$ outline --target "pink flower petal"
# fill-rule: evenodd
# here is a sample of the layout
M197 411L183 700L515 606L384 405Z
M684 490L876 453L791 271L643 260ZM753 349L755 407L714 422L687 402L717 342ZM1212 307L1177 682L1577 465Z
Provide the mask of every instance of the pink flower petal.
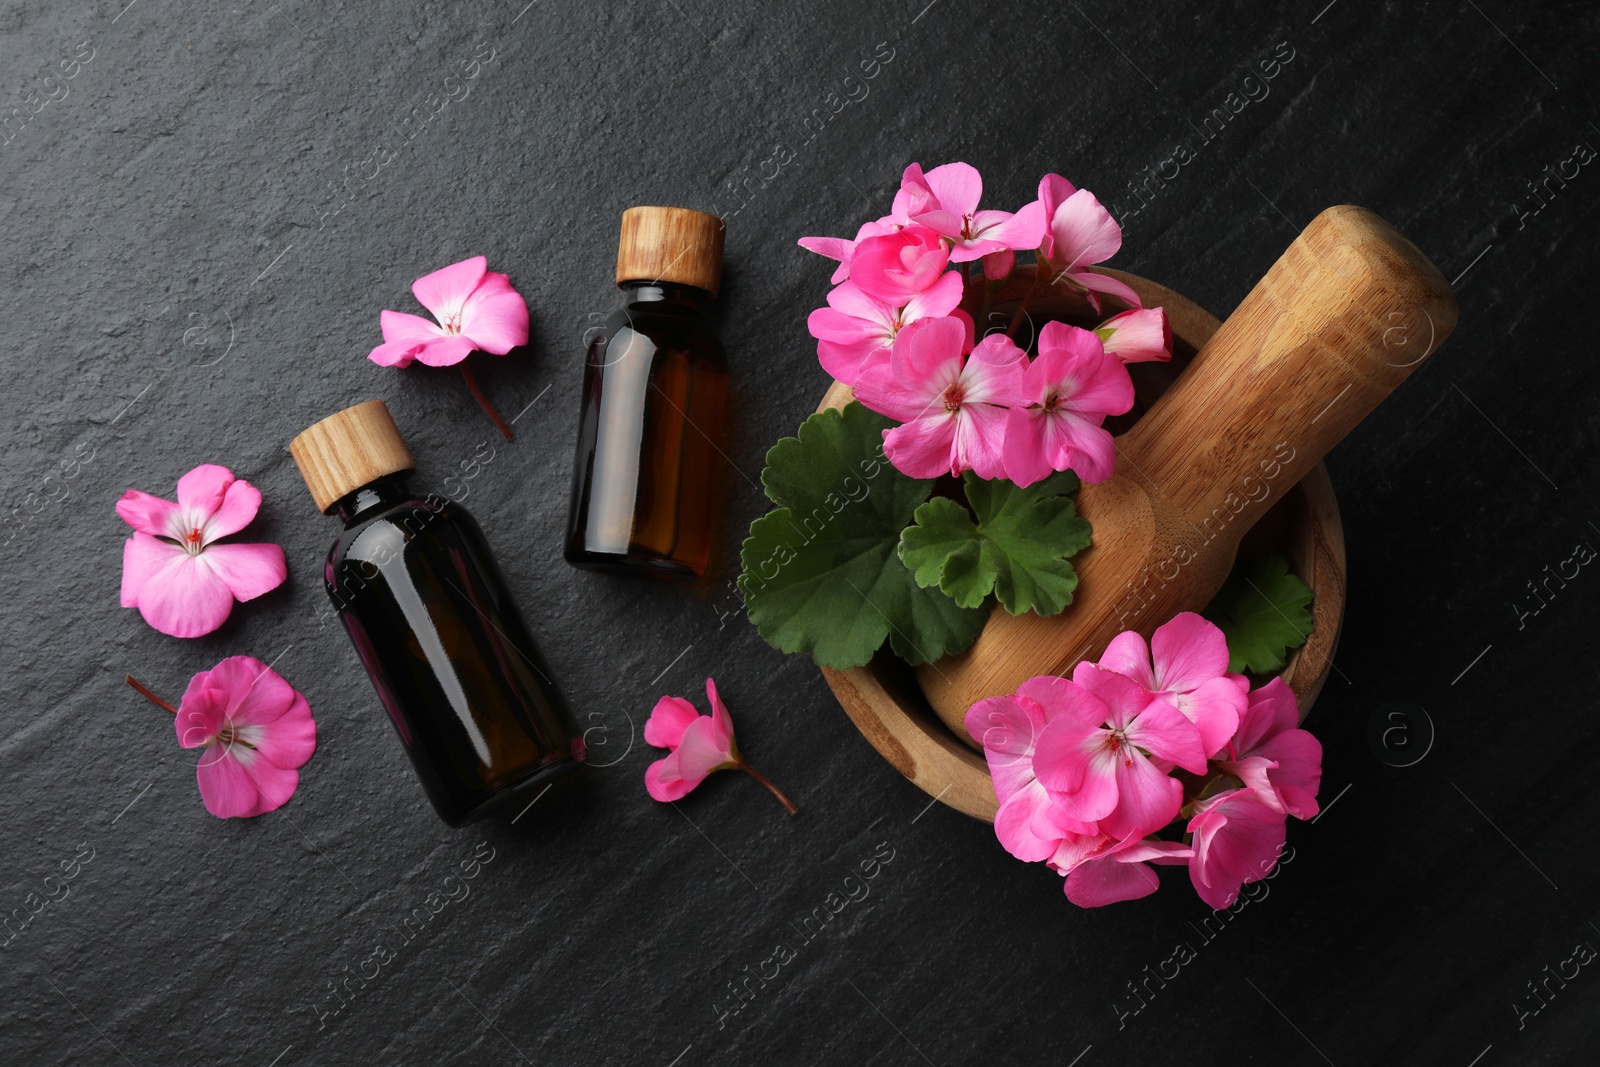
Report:
M1117 729L1126 729L1151 702L1151 694L1124 676L1089 663L1080 663L1075 668L1071 684L1091 694L1104 710L1104 721Z
M487 261L485 256L476 256L445 267L417 279L411 287L417 300L432 313L442 325L450 318L459 314L467 298L479 284L487 272Z
M1155 871L1144 863L1119 861L1116 857L1089 859L1075 867L1067 876L1064 889L1067 898L1080 907L1091 908L1145 897L1159 889L1159 879Z
M243 655L227 657L209 671L195 676L184 696L185 703L196 688L219 687L230 696L226 709L227 718L235 724L263 726L275 723L294 710L308 711L303 698L284 678L259 659Z
M983 237L1000 242L1006 249L1021 250L1032 250L1039 246L1048 227L1042 206L1037 200L1024 206L1014 214L980 211L974 221L981 226Z
M160 632L177 637L197 637L214 631L228 618L235 598L227 583L197 556L189 556L180 549L160 570L150 575L137 592L138 607L145 620Z
M797 242L801 247L830 259L841 262L847 260L854 247L854 242L848 239L818 236L814 237L802 237Z
M1053 238L1051 230L1051 223L1061 203L1077 191L1072 183L1058 174L1048 173L1039 182L1037 202L1040 206L1044 230L1040 245L1046 257L1053 260Z
M737 760L737 749L734 741L733 726L730 713L720 696L714 680L709 676L706 680L706 691L711 710L712 731L710 740L731 758Z
M1170 361L1173 347L1171 327L1163 308L1137 309L1122 312L1106 320L1096 332L1103 337L1104 350L1126 363L1153 361Z
M1115 791L1117 799L1114 809L1100 820L1100 829L1114 837L1144 836L1158 831L1178 816L1182 803L1182 784L1177 780L1164 773L1139 751L1135 749L1123 753L1115 768Z
M908 324L922 319L948 316L955 312L961 301L964 291L963 280L958 272L948 271L943 274L929 288L911 296L901 313L901 324Z
M401 341L387 342L375 347L369 352L368 357L371 361L381 366L389 366L401 368L409 367L425 342L412 340Z
M1268 738L1298 727L1299 719L1297 702L1292 690L1279 676L1275 676L1261 687L1249 693L1245 712L1241 715L1237 736L1234 740L1236 750L1242 753L1252 751Z
M1277 735L1262 746L1258 753L1276 763L1268 776L1284 810L1302 821L1318 815L1319 807L1315 798L1320 788L1323 750L1320 742L1309 731L1294 729Z
M464 336L450 336L440 338L423 344L416 350L414 358L426 365L438 367L454 365L465 359L475 348L473 341Z
M1222 750L1236 731L1240 713L1246 705L1245 687L1229 675L1207 681L1191 692L1175 694L1169 691L1163 694L1162 699L1171 703L1199 729L1202 744L1208 756L1216 754Z
M1004 448L1007 419L1010 409L988 403L964 403L955 417L955 432L953 444L953 462L948 465L952 474L970 469L981 478L996 479L1005 477L1006 471Z
M279 719L268 726L244 726L240 728L240 738L253 746L263 759L282 769L293 769L303 766L314 753L316 745L316 727L305 698L297 693L293 704Z
M906 422L885 433L884 442L885 455L898 470L912 478L935 478L952 471L952 456L957 430L957 421L953 414L942 410L934 414Z
M1261 756L1253 756L1239 760L1219 762L1219 768L1240 780L1264 804L1276 812L1282 813L1287 812L1269 777L1269 772L1279 767L1275 761Z
M203 528L202 545L208 544L217 539L240 531L255 518L260 508L262 497L260 491L250 483L242 479L236 479L227 488L219 507Z
M873 368L882 367L888 381L892 384L892 375L889 371L890 349L886 346L868 341L848 345L818 340L818 360L825 371L836 380L850 386L857 386L865 373Z
M898 232L865 239L858 243L851 260L850 279L867 293L894 306L902 306L911 296L932 286L944 272L950 257L949 249L937 233L924 226L912 226Z
M816 339L851 346L870 341L874 347L883 346L888 329L874 322L843 313L832 307L813 310L807 318L808 331Z
M180 477L177 486L177 504L183 513L183 522L195 528L202 528L221 507L227 491L235 479L230 469L214 464L201 464Z
M1121 230L1111 215L1088 190L1077 189L1058 205L1049 222L1054 254L1050 263L1059 270L1073 270L1084 265L1101 263L1110 258L1120 249L1122 241Z
M180 746L187 748L201 747L210 743L226 722L231 695L225 687L210 682L210 672L202 672L193 676L180 702L178 712L174 719L175 730Z
M736 766L736 761L728 749L728 739L710 716L699 716L685 731L674 754L678 757L678 773L692 788L714 771Z
M684 732L692 722L701 716L689 701L681 697L671 696L662 696L655 705L644 727L644 739L650 745L660 748L675 749L680 743Z
M413 314L398 312L386 309L380 312L380 323L383 336L386 342L398 342L403 341L424 342L436 339L445 335L443 329L435 322Z
M1033 701L1040 707L1046 726L1060 716L1086 727L1099 727L1107 720L1108 710L1104 703L1085 687L1065 678L1046 675L1028 679L1019 686L1018 695Z
M497 355L504 355L516 347L527 344L529 336L529 311L525 298L511 285L508 275L488 271L479 285L466 300L461 312L460 332L480 350Z
M1205 802L1186 828L1193 836L1194 856L1190 863L1191 880L1202 899L1214 909L1226 908L1234 902L1242 885L1262 879L1273 870L1286 839L1284 816L1271 810L1248 790L1238 790L1216 795Z
M242 601L251 600L281 585L287 576L285 556L281 546L274 544L243 544L224 543L208 545L196 558L225 583L233 598Z
M1035 820L1041 809L1049 809L1049 798L1042 786L1034 782L1030 787L1012 795L999 805L994 824L997 838L1004 848L1016 858L1025 862L1040 862L1054 854L1059 844L1060 836L1040 836L1035 831Z
M1219 627L1194 612L1183 612L1153 631L1151 642L1157 688L1181 692L1196 688L1203 683L1226 674L1228 669L1229 655L1225 637Z
M1124 283L1108 276L1089 270L1069 272L1066 277L1073 284L1086 290L1086 297L1093 308L1098 311L1103 307L1098 295L1103 294L1111 296L1133 309L1142 308L1142 300L1136 291Z
M661 759L650 764L645 773L645 783L648 794L654 799L661 802L670 802L680 799L693 789L704 778L698 778L691 782L684 778L679 770L680 763L677 751L673 751Z
M1156 687L1148 647L1143 636L1132 630L1121 633L1111 640L1097 664L1101 667L1113 671L1131 679L1147 690L1153 691Z
M942 209L958 216L975 213L981 198L983 185L981 177L977 169L963 162L954 162L933 168L925 174L926 185L937 199Z
M181 509L175 503L142 491L130 489L126 491L116 504L116 513L137 532L164 537L177 538L183 535L177 530L181 523Z
M960 380L964 403L1009 405L1024 403L1022 381L1028 361L1024 351L1003 334L995 333L986 336L976 344L963 368Z
M1204 750L1198 728L1178 711L1160 700L1152 700L1127 728L1127 735L1130 741L1154 756L1197 774L1206 772L1207 754ZM1113 672L1101 672L1106 679L1113 679L1137 692L1143 693L1134 683Z
M1028 487L1054 472L1045 447L1048 418L1043 409L1035 407L1012 407L1008 413L1002 448L1002 458L1005 477L1021 487Z
M261 793L255 780L245 769L239 754L249 751L241 746L225 746L218 742L212 742L202 750L196 769L197 784L206 808L213 815L220 818L248 817L256 814L261 801ZM295 771L285 772L296 777Z
M1102 855L1116 840L1098 832L1090 834L1069 834L1064 837L1056 852L1046 861L1047 865L1058 873L1064 875L1069 873L1082 863Z
M177 545L144 532L137 532L125 542L120 601L122 608L135 608L139 606L139 594L146 584L178 559L186 557L185 551Z

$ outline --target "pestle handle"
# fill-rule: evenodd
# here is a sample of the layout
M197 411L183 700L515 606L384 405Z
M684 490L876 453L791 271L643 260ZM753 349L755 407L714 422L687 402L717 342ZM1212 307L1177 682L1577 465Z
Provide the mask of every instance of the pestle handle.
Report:
M963 739L965 710L978 699L1013 692L1027 677L1070 673L1076 661L1096 658L1117 633L1134 628L1146 636L1178 612L1202 610L1226 579L1241 536L1448 336L1458 319L1454 294L1435 266L1394 228L1364 208L1341 206L1325 210L1304 230L1150 410L1120 439L1116 472L1110 480L1079 490L1079 510L1093 525L1094 546L1074 559L1080 580L1073 604L1057 616L1010 615L998 606L976 643L967 652L918 668L918 678L935 712Z
M1119 466L1192 526L1203 528L1237 512L1240 497L1251 497L1253 514L1259 515L1294 485L1445 340L1457 321L1457 301L1442 274L1413 244L1377 215L1356 206L1337 206L1321 212L1294 241L1158 402L1120 441ZM1273 470L1264 499L1256 487L1265 470Z

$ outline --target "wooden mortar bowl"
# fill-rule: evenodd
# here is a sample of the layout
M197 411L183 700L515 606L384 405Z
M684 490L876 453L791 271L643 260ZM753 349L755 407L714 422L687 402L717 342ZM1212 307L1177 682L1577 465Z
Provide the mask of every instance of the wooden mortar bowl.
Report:
M931 797L973 817L993 822L997 806L985 758L934 714L910 667L885 648L865 667L842 671L821 667L824 678L857 728L887 761ZM1314 628L1306 643L1289 656L1283 677L1296 694L1303 720L1332 668L1346 597L1344 540L1336 499L1324 465L1319 464L1257 522L1240 543L1240 560L1267 551L1279 552L1312 589ZM1176 292L1137 276L1108 269L1101 272L1123 281L1139 293L1146 307L1163 306L1173 330L1173 362L1129 365L1137 396L1132 413L1106 421L1115 434L1127 430L1221 326L1219 320ZM1029 340L1031 325L1057 319L1091 327L1099 320L1080 296L1051 285L1037 298L1018 337L1019 344ZM1005 327L1034 281L1033 267L1021 265L994 300L987 324L980 324L979 332ZM851 388L835 382L818 408L841 407L853 399Z

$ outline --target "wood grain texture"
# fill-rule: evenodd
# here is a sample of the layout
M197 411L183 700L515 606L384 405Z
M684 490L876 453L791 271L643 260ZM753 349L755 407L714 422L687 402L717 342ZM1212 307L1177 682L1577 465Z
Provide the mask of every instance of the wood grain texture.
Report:
M351 406L325 418L298 434L289 444L290 452L319 510L326 513L344 496L382 476L414 469L415 463L385 403L379 399Z
M615 278L618 285L631 281L662 281L694 286L716 297L720 287L725 228L722 218L687 208L639 206L623 212Z
M922 686L939 684L936 668L923 669L936 679L931 683L885 652L866 667L845 671L822 668L823 676L856 728L891 765L933 798L963 813L991 822L996 814L996 802L987 765L968 737L936 714ZM1305 645L1290 655L1283 676L1296 693L1303 719L1330 673L1345 606L1345 552L1337 503L1326 469L1320 463L1248 532L1243 542L1249 551L1279 551L1314 590L1314 629ZM1132 367L1137 396L1134 419L1158 399L1219 329L1219 321L1182 295L1143 278L1110 269L1102 271L1133 286L1147 306L1164 306L1173 327L1175 353L1172 365L1145 364ZM1082 316L1090 311L1077 295L1051 289L1032 303L1034 322ZM1032 288L1032 268L1020 268L994 303L1008 312ZM854 398L850 388L835 382L818 408L841 407Z
M1341 205L1318 215L1201 350L1189 368L1118 443L1118 467L1111 479L1079 490L1079 510L1093 525L1095 545L1074 559L1080 580L1072 609L1050 618L997 611L969 651L918 670L935 712L958 733L967 708L983 697L1013 692L1022 681L1039 674L1067 674L1078 661L1096 658L1115 634L1133 628L1147 635L1176 613L1203 609L1228 577L1241 536L1422 361L1408 348L1402 361L1385 342L1394 337L1432 336L1434 350L1456 324L1456 300L1441 274L1397 231L1365 209Z

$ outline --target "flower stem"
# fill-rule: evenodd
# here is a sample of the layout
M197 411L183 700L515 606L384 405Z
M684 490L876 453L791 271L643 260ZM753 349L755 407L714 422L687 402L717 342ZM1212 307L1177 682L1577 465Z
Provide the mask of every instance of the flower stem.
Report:
M1006 335L1009 339L1015 340L1015 334L1022 323L1037 296L1042 290L1043 264L1035 267L1036 271L1034 282L1014 313L1008 327Z
M791 816L797 815L798 809L794 804L772 781L741 759L738 767L752 777L770 791L783 805Z
M125 678L128 685L156 705L174 716L178 715L178 710L155 694L128 674Z
M514 434L481 389L465 360L460 363L462 375L469 391L507 441L514 441Z

